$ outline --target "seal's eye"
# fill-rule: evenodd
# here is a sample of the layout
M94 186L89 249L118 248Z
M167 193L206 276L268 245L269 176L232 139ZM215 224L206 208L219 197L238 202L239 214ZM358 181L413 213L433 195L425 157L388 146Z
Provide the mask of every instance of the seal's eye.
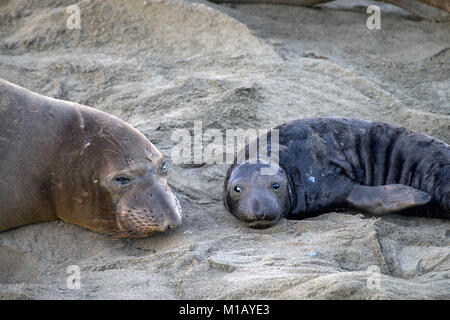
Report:
M128 185L131 181L131 179L127 177L123 176L119 176L114 179L115 182L121 185Z
M233 189L236 193L241 193L242 191L242 187L240 185L236 185Z
M278 190L280 188L280 184L278 183L273 183L271 186L272 189L274 190Z
M163 162L160 168L161 172L163 173L167 172L167 166L166 162Z

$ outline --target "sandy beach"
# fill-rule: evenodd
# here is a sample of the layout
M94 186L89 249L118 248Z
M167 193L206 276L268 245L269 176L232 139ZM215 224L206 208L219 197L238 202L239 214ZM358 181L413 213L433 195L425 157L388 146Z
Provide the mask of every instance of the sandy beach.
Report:
M268 230L256 230L245 227L226 211L222 203L223 180L228 166L224 164L174 164L171 157L173 131L177 129L193 130L195 121L201 121L203 130L242 128L271 128L289 120L317 116L339 116L382 121L401 126L450 142L450 22L438 23L416 19L405 11L384 3L358 0L332 2L313 8L267 5L221 5L203 1L118 1L77 1L81 14L81 30L66 28L67 7L75 1L57 0L19 0L0 2L0 77L41 94L88 105L117 116L140 130L167 157L169 165L168 181L183 206L183 226L146 239L112 241L106 236L60 221L26 226L0 233L0 298L5 299L450 299L450 221L435 219L403 217L392 213L381 218L354 212L330 213L300 221L284 220ZM366 26L368 4L378 4L381 9L381 30L369 30ZM67 288L67 267L75 264L81 268L81 290Z

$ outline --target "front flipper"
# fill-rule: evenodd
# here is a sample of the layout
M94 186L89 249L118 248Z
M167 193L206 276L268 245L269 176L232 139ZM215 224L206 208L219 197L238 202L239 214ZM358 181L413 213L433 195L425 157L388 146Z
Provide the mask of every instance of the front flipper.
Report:
M372 186L368 186L356 185L350 193L346 200L352 207L374 214L381 214L400 211L412 207L424 205L431 200L431 196L427 193L405 185L399 184L390 184L392 185Z

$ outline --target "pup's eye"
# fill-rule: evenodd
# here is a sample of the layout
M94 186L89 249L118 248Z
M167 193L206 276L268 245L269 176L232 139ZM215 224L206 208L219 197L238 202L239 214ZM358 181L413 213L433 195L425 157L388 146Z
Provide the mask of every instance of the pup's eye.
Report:
M272 189L274 190L278 190L280 188L280 184L276 183L273 183L271 186Z
M126 185L130 183L131 181L131 179L127 177L123 176L119 176L121 177L117 177L113 180L117 183L121 185Z
M160 168L161 172L163 173L167 172L167 166L166 162L163 162Z
M236 193L240 193L242 191L242 187L240 185L236 185L233 189Z

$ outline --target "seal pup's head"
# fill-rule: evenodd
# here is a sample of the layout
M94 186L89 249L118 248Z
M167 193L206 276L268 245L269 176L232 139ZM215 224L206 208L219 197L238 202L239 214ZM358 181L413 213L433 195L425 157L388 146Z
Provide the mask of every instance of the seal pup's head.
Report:
M281 218L287 216L293 205L293 199L292 186L287 172L280 166L272 162L270 165L266 162L260 160L256 163L245 162L240 164L233 164L229 169L225 178L223 195L224 205L228 211L241 221L251 228L267 228L273 225ZM273 170L271 175L265 175L261 174L261 169L269 167L271 165Z
M167 183L168 164L160 152L144 135L130 125L115 117L84 106L80 106L80 120L75 127L67 126L71 133L62 144L59 164L55 174L53 196L55 214L62 220L82 226L94 231L108 234L115 238L141 238L179 226L182 220L180 203L171 191Z

